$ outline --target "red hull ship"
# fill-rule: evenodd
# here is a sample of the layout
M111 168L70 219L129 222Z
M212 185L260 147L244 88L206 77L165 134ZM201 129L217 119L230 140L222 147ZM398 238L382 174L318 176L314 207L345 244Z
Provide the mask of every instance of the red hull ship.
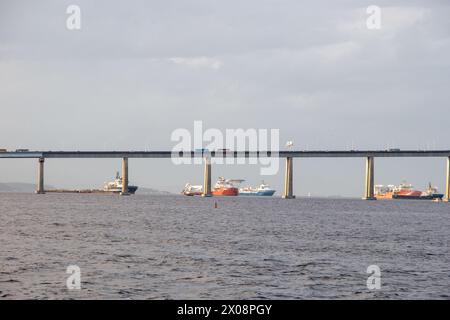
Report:
M222 177L219 177L219 178L214 187L212 191L212 195L215 196L237 196L239 191L238 188L232 183L240 183L245 180L226 180Z
M411 184L402 183L398 186L390 185L386 186L380 185L375 186L375 197L378 199L401 199L424 200L439 200L443 198L443 194L437 192L437 188L432 186L430 182L428 189L424 192L417 190L415 190Z

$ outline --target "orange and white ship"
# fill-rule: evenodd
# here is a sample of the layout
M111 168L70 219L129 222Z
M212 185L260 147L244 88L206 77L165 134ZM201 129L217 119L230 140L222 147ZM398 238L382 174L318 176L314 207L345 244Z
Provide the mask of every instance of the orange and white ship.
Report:
M392 185L383 186L385 185L375 185L375 195L376 199L402 199L425 200L443 199L443 194L438 193L436 187L432 187L430 183L427 190L423 191L415 190L411 184L406 183L402 183L398 186Z
M219 177L212 191L212 195L215 196L237 196L239 191L237 186L236 188L236 184L242 183L244 180L239 179L235 179L225 180L224 177Z

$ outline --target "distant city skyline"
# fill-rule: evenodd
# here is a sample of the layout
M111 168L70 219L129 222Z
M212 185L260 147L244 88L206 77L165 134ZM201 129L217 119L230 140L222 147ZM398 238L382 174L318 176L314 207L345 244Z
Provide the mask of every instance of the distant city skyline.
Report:
M314 1L182 1L41 1L37 2L0 0L0 148L50 150L172 150L171 133L180 128L193 129L194 120L202 120L205 128L230 129L279 129L281 147L290 139L298 150L361 149L449 149L450 85L450 3L446 1ZM296 159L294 167L294 194L301 196L363 196L364 159ZM46 183L58 187L96 187L111 179L120 168L120 160L47 160L46 165ZM445 173L445 159L405 159L375 159L375 182L382 184L397 184L405 180L423 190L430 181L443 192ZM132 160L130 164L130 179L134 184L178 193L187 182L202 184L202 165L173 165L170 160ZM216 165L212 167L213 181L219 176L247 179L245 184L256 185L265 180L282 193L284 163L280 161L280 172L273 176L260 176L260 165ZM37 162L30 160L0 160L0 182L36 182ZM67 29L67 8L71 5L79 6L81 13L81 30ZM367 29L367 8L370 4L381 8L381 29Z

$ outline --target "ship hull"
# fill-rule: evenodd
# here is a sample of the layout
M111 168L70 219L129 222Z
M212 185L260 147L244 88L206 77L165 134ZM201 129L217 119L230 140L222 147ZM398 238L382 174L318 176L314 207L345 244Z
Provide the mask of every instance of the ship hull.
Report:
M395 195L392 197L393 199L418 200L428 200L441 199L443 198L443 194L435 194L431 195L427 195L413 196L399 195Z
M275 192L275 190L265 190L263 191L254 191L256 192L248 191L241 191L239 192L239 196L273 196L273 195Z
M102 189L51 189L49 190L45 190L46 193L66 193L87 194L119 194L123 191L120 189L112 189L108 190ZM137 186L129 186L128 194L135 194L138 188Z
M188 196L200 196L204 193L202 192L193 192L185 191L187 192L182 192L183 195Z
M437 199L441 200L442 199L444 195L442 194L422 195L406 195L396 194L392 194L390 195L378 195L377 194L376 199L381 200L433 200Z
M212 195L215 196L237 196L238 194L238 189L236 188L218 188L212 190Z
M138 188L137 186L128 186L128 193L131 194L135 194ZM122 192L122 189L111 189L107 190L104 190L104 192L109 193L116 193L118 194Z

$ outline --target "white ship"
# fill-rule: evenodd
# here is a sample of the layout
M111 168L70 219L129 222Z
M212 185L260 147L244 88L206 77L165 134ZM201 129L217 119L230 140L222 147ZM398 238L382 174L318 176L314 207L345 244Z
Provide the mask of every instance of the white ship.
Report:
M189 183L187 183L181 193L187 196L202 195L203 191L203 186L201 185L192 185Z
M269 185L262 182L262 184L257 188L247 187L239 189L239 195L254 196L272 196L275 192L275 190L270 188Z
M122 192L122 188L123 184L122 185L123 178L119 176L121 175L117 171L115 180L111 182L108 182L104 184L103 191L106 192L118 193ZM128 188L128 193L133 194L137 191L138 187L136 186L129 185Z

